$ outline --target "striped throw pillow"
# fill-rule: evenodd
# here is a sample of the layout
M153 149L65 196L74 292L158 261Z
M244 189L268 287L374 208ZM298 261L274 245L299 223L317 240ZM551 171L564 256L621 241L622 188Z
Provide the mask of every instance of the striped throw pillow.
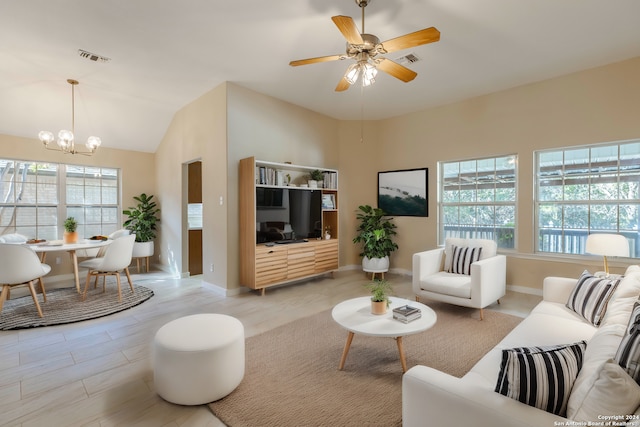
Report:
M471 264L474 262L479 260L482 251L482 247L466 247L452 246L452 250L451 265L447 272L457 274L463 274L470 275L471 271Z
M585 270L582 274L572 292L565 306L572 310L595 326L599 326L605 314L608 302L620 282L620 278L612 279L596 277Z
M540 347L525 347L503 350L499 375L495 390L497 392L526 404L565 417L570 392L574 382L582 366L583 356L586 349L586 340L574 344Z
M640 300L634 304L628 326L622 340L615 357L615 361L640 385Z

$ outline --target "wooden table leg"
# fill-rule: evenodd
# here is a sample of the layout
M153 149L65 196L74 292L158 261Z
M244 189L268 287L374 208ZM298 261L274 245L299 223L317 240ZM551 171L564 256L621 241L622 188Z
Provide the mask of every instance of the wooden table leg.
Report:
M352 340L353 340L354 334L353 332L349 331L348 334L347 340L342 354L339 366L339 370L342 370L346 361L347 356L349 351Z
M403 373L407 371L407 369L405 355L402 343L402 336L394 338L396 339L396 340L401 362L402 368Z
M76 251L74 250L70 250L69 252L71 259L72 265L73 265L75 284L77 292L80 293L79 274L78 269L78 265Z

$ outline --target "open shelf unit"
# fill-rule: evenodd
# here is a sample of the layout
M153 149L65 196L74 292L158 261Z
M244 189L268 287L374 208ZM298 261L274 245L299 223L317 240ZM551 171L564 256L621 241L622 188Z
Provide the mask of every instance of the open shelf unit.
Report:
M332 272L338 268L338 251L339 245L338 214L339 210L338 195L338 171L333 169L260 161L252 157L240 160L239 168L240 230L240 284L253 289L259 289L264 293L267 287L316 276ZM318 233L298 240L287 230L283 230L283 240L277 242L262 242L260 236L264 223L258 221L257 189L286 189L288 193L319 191L323 200L319 228L314 224ZM309 188L307 182L308 175L315 170L320 170L324 177L321 185L317 188ZM325 232L330 230L330 238L326 239ZM275 209L286 210L287 206Z

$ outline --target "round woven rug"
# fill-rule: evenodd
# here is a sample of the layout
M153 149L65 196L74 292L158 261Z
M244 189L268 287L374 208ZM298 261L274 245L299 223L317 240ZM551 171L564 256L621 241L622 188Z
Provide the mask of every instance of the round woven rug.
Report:
M110 315L136 306L151 298L154 294L152 290L140 285L134 285L135 292L132 294L127 282L122 284L122 302L118 302L117 292L113 284L108 284L104 294L100 285L97 289L89 288L85 301L81 301L81 295L73 288L54 289L46 291L47 297L47 303L43 302L42 295L37 293L39 303L43 312L44 317L40 318L30 295L5 301L0 317L0 330L8 330L41 327L78 322Z

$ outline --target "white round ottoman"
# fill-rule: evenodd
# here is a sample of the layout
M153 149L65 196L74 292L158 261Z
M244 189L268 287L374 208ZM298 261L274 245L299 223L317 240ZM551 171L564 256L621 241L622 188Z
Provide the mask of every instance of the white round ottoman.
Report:
M244 327L238 319L223 314L196 314L171 321L160 328L155 335L154 344L154 380L156 392L168 402L185 405L197 405L211 402L223 398L234 390L243 379L245 368L245 354Z

